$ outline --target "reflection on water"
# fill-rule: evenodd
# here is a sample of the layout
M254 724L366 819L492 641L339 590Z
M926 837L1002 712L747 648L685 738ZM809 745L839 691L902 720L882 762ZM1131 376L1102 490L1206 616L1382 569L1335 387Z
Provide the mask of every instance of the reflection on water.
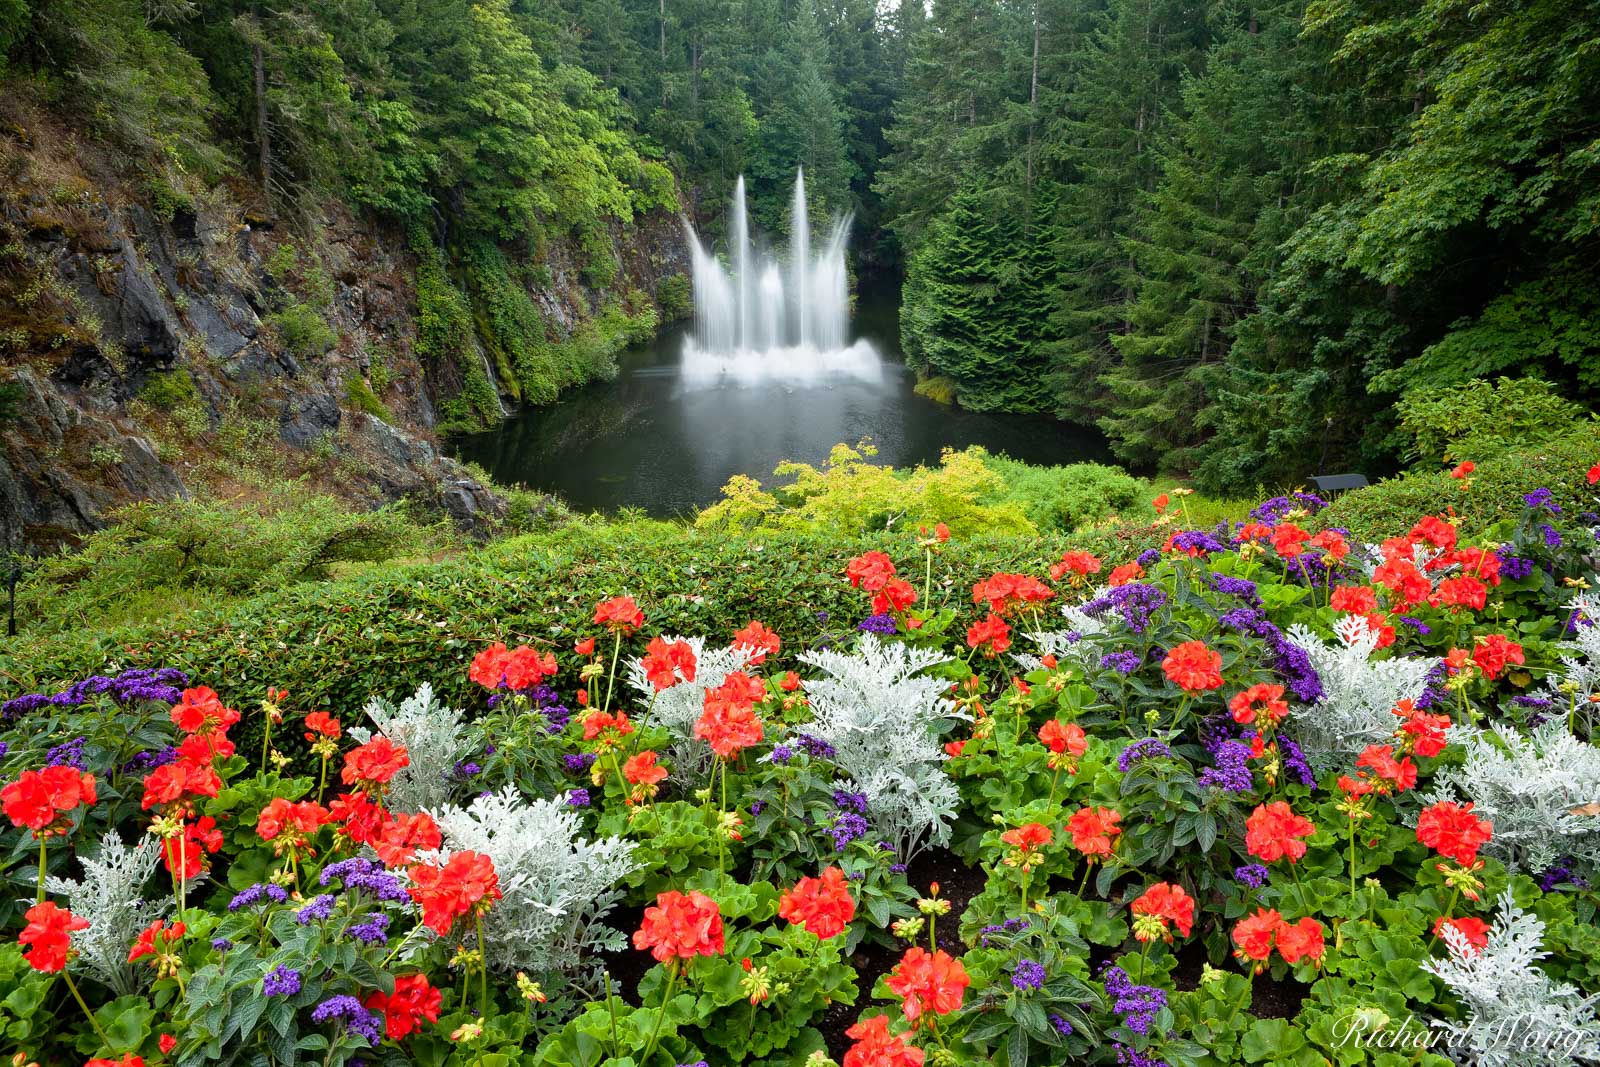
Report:
M499 481L557 493L580 511L639 507L657 516L682 515L716 501L730 476L743 473L767 483L780 460L821 463L833 445L869 437L879 449L878 460L896 466L937 463L941 448L978 444L1028 462L1050 464L1106 459L1105 443L1095 431L1040 417L972 413L948 408L913 393L913 374L899 361L894 307L867 305L855 321L858 344L828 355L796 348L724 359L686 350L684 330L667 330L653 343L624 353L618 378L571 391L558 404L525 410L486 432L459 437L451 444L458 457L480 463Z

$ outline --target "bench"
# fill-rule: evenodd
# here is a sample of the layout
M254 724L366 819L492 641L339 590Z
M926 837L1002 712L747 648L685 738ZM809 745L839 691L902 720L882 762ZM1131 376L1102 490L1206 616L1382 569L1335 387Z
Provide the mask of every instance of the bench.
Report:
M1335 475L1315 476L1311 479L1320 491L1333 493L1368 487L1370 483L1365 476L1359 473L1348 473Z

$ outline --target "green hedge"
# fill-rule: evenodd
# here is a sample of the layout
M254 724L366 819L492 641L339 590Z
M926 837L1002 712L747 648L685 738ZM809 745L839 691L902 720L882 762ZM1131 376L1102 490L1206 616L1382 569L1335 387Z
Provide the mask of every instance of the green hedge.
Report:
M490 641L527 642L566 652L575 636L591 634L593 604L622 592L636 596L647 615L646 631L727 637L751 619L761 619L794 648L841 635L869 613L867 598L843 579L846 560L872 546L889 552L920 589L923 557L909 536L834 541L804 534L742 536L706 533L667 523L580 525L512 540L439 563L390 564L338 580L304 583L221 607L191 611L167 623L12 639L0 651L6 696L62 686L90 674L137 666L179 666L241 708L253 705L269 684L287 687L296 707L322 706L347 715L359 711L369 695L405 694L427 680L448 700L464 702L475 696L465 676L470 656ZM1131 528L1079 536L950 542L934 562L935 599L971 608L970 584L996 570L1041 571L1068 546L1096 550L1111 562L1123 562L1163 539L1153 528Z
M1590 425L1537 448L1476 460L1469 488L1443 470L1405 474L1342 496L1320 515L1321 525L1345 527L1357 538L1373 543L1407 529L1420 515L1454 510L1464 534L1470 536L1502 520L1516 518L1523 509L1522 495L1540 486L1551 489L1554 503L1570 513L1600 510L1600 492L1586 483L1585 473L1600 460L1600 432Z

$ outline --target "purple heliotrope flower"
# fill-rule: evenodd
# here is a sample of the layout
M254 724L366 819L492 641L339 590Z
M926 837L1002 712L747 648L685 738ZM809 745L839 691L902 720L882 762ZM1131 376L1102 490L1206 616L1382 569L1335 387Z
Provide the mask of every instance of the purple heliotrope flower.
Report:
M1261 864L1250 864L1234 869L1233 878L1241 884L1251 888L1260 888L1266 884L1269 878L1269 871L1267 867Z
M1250 745L1234 740L1226 740L1209 747L1215 766L1203 770L1198 778L1199 784L1213 786L1228 792L1249 792L1254 786L1252 771L1249 766L1252 751Z
M1130 745L1119 754L1117 762L1120 771L1126 773L1136 764L1151 759L1170 756L1172 751L1165 743L1155 737L1147 737Z
M312 1011L312 1021L319 1023L341 1020L349 1032L366 1038L371 1047L376 1047L382 1039L383 1027L381 1017L368 1010L353 996L339 995L322 1002Z
M591 803L590 791L586 788L575 788L568 792L566 804L572 807L589 807Z
M1120 616L1132 632L1143 635L1154 613L1167 603L1166 593L1156 586L1140 583L1130 583L1109 590L1106 594L1084 605L1082 610L1093 618L1114 611Z
M1106 992L1113 1000L1113 1010L1122 1017L1123 1024L1136 1034L1147 1035L1151 1025L1158 1014L1168 1004L1165 992L1157 987L1133 983L1123 969L1112 964L1103 971L1103 981Z
M299 993L301 986L301 973L283 964L263 976L263 995L268 996L289 996Z
M1022 992L1029 992L1041 988L1047 980L1047 974L1043 965L1031 959L1022 958L1014 966L1011 980L1013 987Z
M866 618L858 624L857 629L863 632L873 633L882 636L888 636L897 633L897 624L892 614L876 614Z
M1129 675L1139 669L1143 658L1138 651L1125 651L1108 653L1102 656L1101 665L1124 675Z
M837 815L829 829L837 851L843 852L849 843L860 838L868 832L869 826L866 819L861 815L853 812L843 811Z

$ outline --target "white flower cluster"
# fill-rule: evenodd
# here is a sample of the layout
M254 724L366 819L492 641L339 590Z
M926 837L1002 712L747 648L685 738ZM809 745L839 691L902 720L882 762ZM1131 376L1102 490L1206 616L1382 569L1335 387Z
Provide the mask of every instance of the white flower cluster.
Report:
M443 849L418 856L423 862L439 863L455 852L474 851L491 857L503 896L486 915L484 934L490 967L508 971L524 970L534 974L573 973L588 950L622 948L622 935L597 922L621 899L616 884L637 867L631 843L614 836L590 842L578 836L580 818L565 802L565 798L526 800L512 786L478 797L466 808L452 806L430 811L442 832Z
M376 727L376 733L407 749L409 764L396 773L389 785L388 804L393 811L419 811L442 805L449 799L453 772L457 764L470 750L469 731L463 722L461 712L437 702L430 684L424 682L414 694L396 707L378 697L370 700L364 711ZM365 743L373 737L373 730L353 725L348 731L358 742Z
M1424 691L1428 674L1437 661L1425 658L1372 659L1379 637L1362 616L1350 615L1335 622L1336 643L1326 642L1308 627L1298 624L1289 629L1288 638L1307 654L1323 685L1323 697L1290 719L1294 737L1318 772L1332 766L1349 766L1367 745L1388 743L1399 725L1393 710L1400 700L1417 700Z
M836 751L835 764L851 781L846 787L865 794L874 835L894 846L901 862L908 862L926 842L946 843L959 798L956 788L944 771L940 734L958 719L966 719L944 695L951 683L919 673L948 659L943 653L882 642L875 634L862 634L857 652L850 654L831 649L804 653L798 658L826 676L807 680L806 690L815 718L806 731L827 741Z
M1461 765L1443 768L1435 777L1436 793L1425 798L1428 802L1466 798L1474 803L1476 814L1493 822L1493 837L1483 850L1514 866L1541 870L1565 855L1589 864L1600 863L1600 817L1575 814L1573 809L1600 800L1600 749L1573 736L1562 721L1551 721L1525 735L1507 724L1495 724L1489 731L1470 726L1453 727L1447 736L1451 743L1463 745L1467 757Z
M1541 948L1546 925L1533 914L1521 910L1508 893L1500 899L1497 920L1489 931L1487 945L1479 951L1455 928L1446 926L1442 935L1450 951L1449 959L1425 961L1423 968L1443 980L1469 1011L1465 1021L1440 1023L1450 1034L1449 1049L1460 1061L1480 1067L1561 1067L1600 1061L1600 1021L1595 1014L1600 996L1585 996L1571 984L1555 982L1535 964L1550 954Z
M126 958L138 933L161 915L170 901L153 902L142 899L142 891L161 858L159 840L146 834L132 849L125 844L114 829L104 834L96 857L78 857L85 876L80 881L47 876L46 889L52 894L66 897L68 910L89 922L89 928L73 934L73 947L80 953L78 960L94 977L123 997L134 994L138 987L136 968Z

